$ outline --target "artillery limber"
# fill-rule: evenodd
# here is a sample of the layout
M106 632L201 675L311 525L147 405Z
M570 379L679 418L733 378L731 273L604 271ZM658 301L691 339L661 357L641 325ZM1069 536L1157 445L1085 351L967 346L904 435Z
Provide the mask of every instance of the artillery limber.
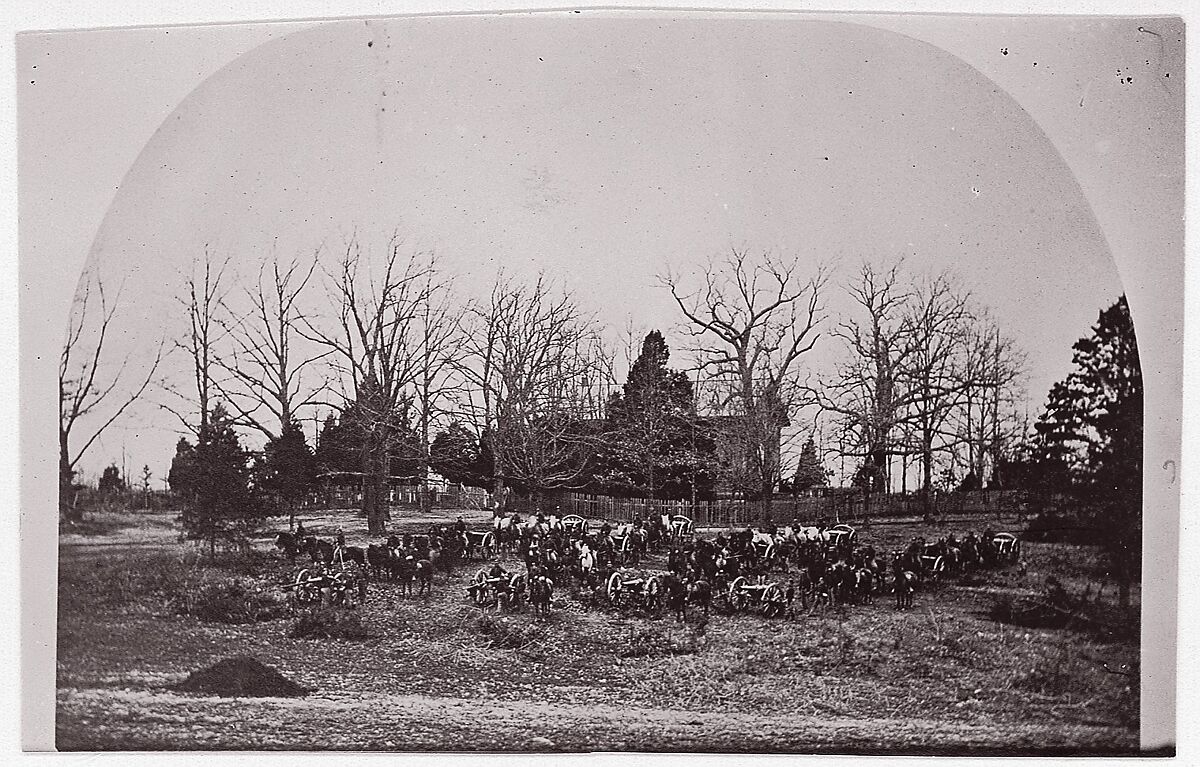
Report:
M494 576L488 570L480 569L475 574L471 582L466 588L469 597L476 605L483 606L494 603L499 607L510 607L518 603L525 591L526 575L519 573L509 573L502 571Z
M854 528L846 524L838 524L824 531L827 544L830 548L835 548L844 546L848 547L853 545L857 537L857 533Z
M672 545L680 545L693 542L695 534L695 526L693 520L683 515L676 515L670 518L670 536Z
M586 519L579 515L575 514L570 514L565 516L561 520L562 528L567 537L572 540L584 537L588 531L588 524Z
M288 594L288 602L294 610L299 607L327 605L353 607L365 601L367 580L356 568L335 568L319 565L300 569L291 581L282 585L282 589Z
M463 533L463 551L465 559L474 559L477 552L480 559L487 560L492 558L496 552L496 536L492 530L484 531L467 531Z
M730 583L727 594L727 598L730 608L737 612L741 612L756 607L761 609L764 615L771 617L779 615L787 608L786 595L782 588L776 583L767 583L761 584L751 583L743 576L739 576Z
M917 559L922 576L930 580L939 580L948 572L949 563L942 547L936 544L925 544L918 553Z
M654 613L660 610L663 604L663 587L661 579L656 576L642 577L632 576L617 570L611 574L606 583L606 593L611 604L616 607L623 607L632 605L643 607L647 612Z
M1020 540L1015 534L1003 532L993 535L991 543L996 554L997 560L1008 563L1014 563L1019 559L1020 549Z

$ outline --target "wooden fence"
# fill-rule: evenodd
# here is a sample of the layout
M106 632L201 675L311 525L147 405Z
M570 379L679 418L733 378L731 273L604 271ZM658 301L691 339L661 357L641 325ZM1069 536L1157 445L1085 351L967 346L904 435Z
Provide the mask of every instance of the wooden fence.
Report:
M625 522L666 514L687 516L701 527L753 526L763 522L765 515L764 502L732 499L702 501L623 498L577 493L561 493L542 501L541 510L558 510L561 515L576 514L586 518ZM919 496L875 495L868 499L860 494L841 493L818 497L777 496L771 504L770 517L776 524L785 525L796 519L800 524L859 522L870 519L921 517L926 510ZM931 513L936 516L981 515L998 515L1016 510L1019 502L1013 494L981 493L940 493L932 498ZM510 498L509 508L527 514L538 510L531 502L522 503Z

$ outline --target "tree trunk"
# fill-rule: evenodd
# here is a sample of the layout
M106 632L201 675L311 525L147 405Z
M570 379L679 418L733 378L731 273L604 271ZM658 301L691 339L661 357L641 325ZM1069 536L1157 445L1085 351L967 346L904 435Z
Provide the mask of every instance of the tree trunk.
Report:
M65 439L61 437L60 442L59 487L59 502L60 518L73 522L82 522L82 510L75 507L73 488L73 472L69 464Z
M923 514L926 522L932 521L933 515L932 490L932 436L927 432L923 434L922 445L922 502Z

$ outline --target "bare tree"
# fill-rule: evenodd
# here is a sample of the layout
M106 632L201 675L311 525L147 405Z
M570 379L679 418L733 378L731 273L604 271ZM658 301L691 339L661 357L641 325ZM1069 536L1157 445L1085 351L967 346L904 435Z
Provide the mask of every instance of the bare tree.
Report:
M456 312L450 301L451 285L448 281L440 279L431 261L425 275L425 289L418 306L416 329L418 357L413 402L416 412L419 441L418 472L423 490L428 487L432 430L449 412L448 405L462 393L463 382L456 374L465 351L457 338L458 326ZM427 491L420 494L421 508L427 511L429 499Z
M868 489L873 489L876 480L882 490L887 488L889 459L898 450L894 435L912 395L900 376L902 367L913 351L912 334L904 315L910 295L899 279L899 264L881 271L869 264L862 264L857 280L845 289L860 310L861 316L839 322L832 334L845 344L849 357L838 366L834 380L825 382L815 393L825 411L833 413L844 434L843 442L849 454L859 458L870 468Z
M249 304L244 312L222 302L223 315L218 320L231 348L226 352L214 350L213 360L224 375L213 379L213 385L233 413L238 424L256 429L270 439L277 439L290 424L298 422L301 409L318 404L325 382L305 382L305 373L331 353L328 348L300 349L300 331L307 316L300 306L301 295L308 285L317 265L317 258L306 264L297 259L285 264L273 257L261 265L255 285L244 289L243 297Z
M80 516L73 503L73 479L79 460L110 426L141 398L153 381L164 355L164 344L160 342L148 362L135 373L129 369L130 359L128 355L110 370L102 372L101 368L106 367L105 348L121 296L121 290L110 300L99 277L88 273L75 299L59 364L59 455L60 513L66 518L77 522ZM72 443L86 423L91 423L82 436L81 442Z
M329 273L329 298L338 314L328 328L306 318L302 335L329 350L331 364L356 407L362 441L363 509L371 536L383 534L389 517L387 484L390 473L390 455L402 435L403 412L421 373L420 317L430 292L429 271L417 254L401 256L403 241L393 233L379 268L374 270L357 239L350 239L335 271Z
M176 386L169 386L167 391L185 404L178 406L162 403L161 407L175 415L187 429L197 436L207 433L211 412L218 390L215 382L220 345L225 339L228 332L219 315L229 290L226 271L229 265L229 256L219 263L206 243L201 260L194 260L182 293L177 300L186 312L189 324L187 333L183 339L175 341L175 349L186 353L191 363L191 374L195 397ZM192 407L198 408L198 413L193 413Z
M901 366L901 373L911 390L907 410L916 442L912 447L920 461L922 476L921 486L926 516L932 512L933 469L936 451L951 451L958 436L950 426L951 417L961 402L963 394L974 385L964 362L963 350L967 347L967 335L974 323L969 294L957 288L947 273L921 279L914 285L906 321L912 336L912 351Z
M472 395L469 407L495 463L494 493L501 498L511 484L523 489L539 500L545 489L573 487L588 476L589 456L596 451L598 436L587 422L599 413L601 385L611 384L611 361L603 353L595 323L581 312L569 294L556 292L542 277L531 287L520 286L500 274L487 302L475 303L467 309L461 337L465 353L460 369Z
M985 310L977 313L976 322L965 335L964 361L965 387L962 393L960 406L954 416L959 442L966 450L966 467L983 484L986 466L991 465L994 485L997 481L996 470L1010 448L1020 440L1022 432L1022 419L1018 409L1024 400L1023 384L1026 366L1026 357L1013 341L1003 335L1000 328Z
M698 287L689 291L674 273L662 278L687 321L687 330L695 341L700 369L713 378L729 382L730 388L725 404L738 418L737 438L758 485L758 494L768 507L780 478L780 444L782 429L797 410L809 401L806 388L798 381L797 361L815 345L824 316L822 294L827 282L826 270L819 266L808 280L796 275L797 264L764 253L755 259L747 251L734 249L723 261L708 264Z

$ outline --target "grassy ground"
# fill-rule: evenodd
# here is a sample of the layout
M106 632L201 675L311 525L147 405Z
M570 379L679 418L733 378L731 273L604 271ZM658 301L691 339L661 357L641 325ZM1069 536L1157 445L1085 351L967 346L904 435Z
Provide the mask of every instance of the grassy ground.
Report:
M61 541L57 735L60 749L157 749L610 750L979 752L1111 752L1137 749L1137 626L1121 639L1065 630L1029 629L993 622L988 613L996 594L1033 594L1052 573L1075 591L1098 577L1096 552L1082 547L1025 543L1021 566L981 573L918 595L915 610L898 612L886 594L870 605L773 620L755 614L692 616L688 623L602 608L570 587L558 590L551 619L535 624L527 611L504 616L484 615L467 601L464 587L477 564L437 578L430 598L405 597L391 584L374 584L360 615L371 636L359 641L292 639L289 619L239 625L206 622L179 612L177 594L237 577L272 591L293 569L261 539L254 554L209 565L178 543L172 514L126 515L88 536L64 536ZM238 653L250 655L317 692L304 699L233 699L178 694L166 689L193 671ZM945 535L946 529L909 524L874 524L859 535L887 552L916 534ZM343 528L351 544L366 542L362 522L349 513L305 521L320 534Z

